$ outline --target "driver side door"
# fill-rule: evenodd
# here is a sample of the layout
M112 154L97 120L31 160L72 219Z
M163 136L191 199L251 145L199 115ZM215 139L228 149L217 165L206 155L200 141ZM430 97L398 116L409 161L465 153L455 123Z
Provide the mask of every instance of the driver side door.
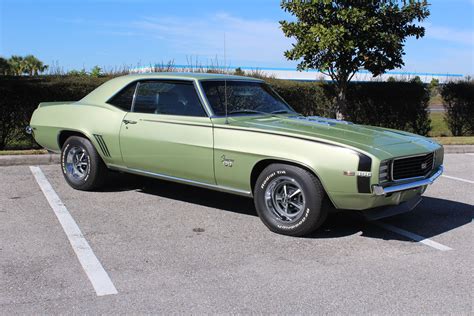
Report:
M120 144L123 160L126 167L137 171L210 184L215 184L213 161L213 135L212 122L205 112L197 93L193 81L177 80L148 80L138 82L136 89L131 111L124 116L120 131Z

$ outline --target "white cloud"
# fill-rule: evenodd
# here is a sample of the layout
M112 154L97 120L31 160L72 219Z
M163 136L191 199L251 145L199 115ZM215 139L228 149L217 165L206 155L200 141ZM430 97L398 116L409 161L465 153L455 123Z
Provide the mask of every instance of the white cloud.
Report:
M226 45L227 63L252 62L261 63L265 62L272 63L285 61L283 51L291 47L291 40L285 38L276 21L243 19L224 13L218 13L208 17L193 18L169 17L165 18L147 17L132 23L131 26L153 37L166 41L176 53L191 56L198 56L205 59L218 57L219 61L223 61L224 41L224 32L226 39Z
M291 47L292 40L284 37L277 21L265 19L246 19L222 12L208 15L189 18L174 16L151 16L122 21L91 21L80 19L60 20L60 22L75 24L93 25L98 29L97 33L114 36L136 37L145 43L150 42L150 49L143 53L144 59L150 58L150 52L156 52L155 58L167 60L174 60L177 64L188 63L201 63L205 66L213 64L217 56L219 64L223 66L224 32L226 36L227 66L247 66L266 67L271 66L294 67L297 62L289 61L283 56L283 52ZM419 57L424 48L412 41L407 45L406 50L410 53L405 56L405 71L473 73L474 69L473 61L474 31L467 29L459 29L425 23L426 35L424 43L437 47L435 52ZM138 50L135 54L142 54ZM188 57L194 60L188 61Z
M474 31L470 30L463 30L446 27L427 24L426 26L426 37L439 40L452 42L470 46L474 45Z

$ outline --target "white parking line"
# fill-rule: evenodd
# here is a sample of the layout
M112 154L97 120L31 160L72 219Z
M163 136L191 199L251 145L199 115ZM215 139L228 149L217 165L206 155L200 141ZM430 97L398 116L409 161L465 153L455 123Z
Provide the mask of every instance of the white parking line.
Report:
M52 187L39 167L30 166L30 169L50 205L58 219L77 257L96 292L97 296L117 294L117 290L106 272L100 262L95 255L73 218Z
M474 181L460 178L444 175L442 175L442 177L450 179L464 182L474 184Z
M466 155L469 155L474 156L474 153L466 153Z
M439 250L444 251L452 250L452 248L451 248L424 237L410 232L394 226L386 223L375 221L374 224L388 230L409 238L415 241L431 247Z

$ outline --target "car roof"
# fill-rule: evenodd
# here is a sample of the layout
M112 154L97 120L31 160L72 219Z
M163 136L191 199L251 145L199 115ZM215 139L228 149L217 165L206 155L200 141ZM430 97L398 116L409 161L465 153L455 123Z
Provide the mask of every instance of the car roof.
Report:
M169 78L178 79L187 79L204 80L209 79L213 80L217 79L238 80L242 80L263 81L260 79L243 76L230 75L226 74L212 73L183 72L182 72L158 72L154 73L146 73L130 74L122 77L133 78L133 80L148 79L165 79Z
M114 95L126 86L132 82L139 80L165 79L176 80L197 80L201 81L206 80L240 80L258 82L263 82L263 80L249 77L211 73L197 73L175 72L160 72L158 73L149 73L131 74L114 78L106 82L94 90L82 99L80 101L81 103L88 104L92 104L105 103Z

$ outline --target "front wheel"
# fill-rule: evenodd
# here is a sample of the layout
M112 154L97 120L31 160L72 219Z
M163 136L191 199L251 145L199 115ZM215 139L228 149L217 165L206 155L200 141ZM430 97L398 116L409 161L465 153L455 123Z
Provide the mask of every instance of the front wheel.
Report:
M101 187L105 181L108 171L106 166L90 141L85 138L76 136L72 136L67 139L62 148L61 158L62 170L64 176L69 185L75 189L82 190L93 190Z
M254 190L254 200L257 212L260 218L263 222L271 231L285 235L296 236L304 236L316 230L325 220L327 216L327 208L323 207L324 191L320 181L311 173L304 169L295 166L282 164L273 164L265 168L259 176L256 182Z

